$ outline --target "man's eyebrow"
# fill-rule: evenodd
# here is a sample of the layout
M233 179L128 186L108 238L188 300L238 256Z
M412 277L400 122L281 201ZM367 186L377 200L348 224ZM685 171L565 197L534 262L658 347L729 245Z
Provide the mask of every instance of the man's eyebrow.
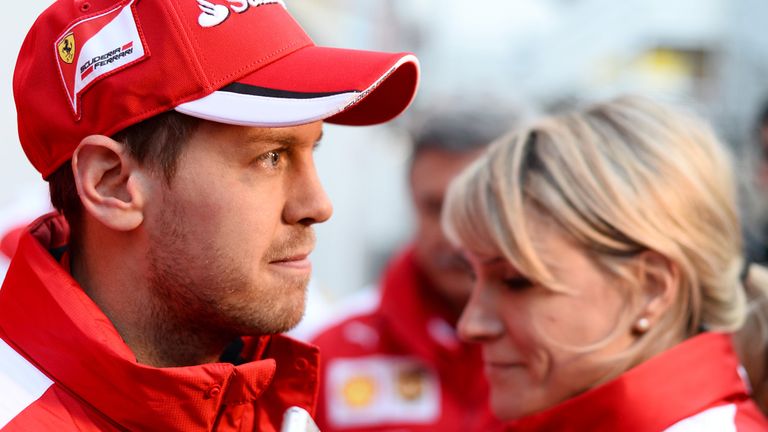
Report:
M267 130L248 134L245 139L246 144L279 144L285 146L290 146L297 143L297 138L293 135Z
M290 147L300 142L296 135L284 133L273 130L263 130L258 132L248 134L245 139L245 144L263 144L268 143L279 144L286 147ZM324 132L321 130L317 138L313 144L314 148L318 147L323 137Z

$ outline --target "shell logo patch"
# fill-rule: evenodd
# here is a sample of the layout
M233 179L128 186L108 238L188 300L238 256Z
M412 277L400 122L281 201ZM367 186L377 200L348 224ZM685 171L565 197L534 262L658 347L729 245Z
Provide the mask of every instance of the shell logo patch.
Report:
M285 3L281 0L227 0L228 5L218 4L208 0L197 0L201 13L198 18L198 23L201 27L206 28L214 27L219 25L226 21L230 15L230 9L238 14L244 13L252 7L256 7L267 4L279 4L286 8Z
M378 355L366 357L333 359L328 366L326 392L328 415L329 422L338 427L371 426L400 423L423 424L429 425L439 418L441 409L440 383L437 374L416 358L408 356L393 356Z
M359 376L355 377L351 377L342 387L342 393L345 401L349 406L356 407L362 407L370 405L374 398L376 390L375 382L371 377L365 376Z
M74 34L69 32L57 45L59 55L62 61L70 65L74 60L76 50Z

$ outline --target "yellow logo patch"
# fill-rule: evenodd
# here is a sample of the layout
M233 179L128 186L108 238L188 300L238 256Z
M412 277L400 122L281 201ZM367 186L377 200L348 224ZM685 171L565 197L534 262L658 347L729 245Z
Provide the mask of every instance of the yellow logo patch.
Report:
M406 356L384 355L371 355L366 357L332 359L328 366L326 395L328 399L328 418L333 425L342 428L348 427L369 430L363 427L393 422L423 425L431 424L439 418L441 411L441 385L436 373L417 358Z
M70 33L63 38L58 44L58 52L61 58L65 63L69 64L73 63L76 51L74 34Z
M376 385L373 379L367 376L355 376L348 379L344 384L342 390L344 399L349 406L354 407L365 407L372 403L376 390Z

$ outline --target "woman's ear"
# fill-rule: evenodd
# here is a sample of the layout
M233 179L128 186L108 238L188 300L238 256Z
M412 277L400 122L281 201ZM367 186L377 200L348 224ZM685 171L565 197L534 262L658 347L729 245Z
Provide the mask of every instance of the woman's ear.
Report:
M122 144L108 137L101 135L92 135L83 139L73 154L72 165L75 182L82 204L86 212L105 226L118 231L130 231L140 226L143 221L145 196L146 192L142 187L143 172L140 167L126 152Z
M661 316L671 307L678 295L680 279L680 272L678 266L668 258L656 251L645 251L638 256L637 275L642 293L640 308L634 327L634 332L643 333L659 322Z

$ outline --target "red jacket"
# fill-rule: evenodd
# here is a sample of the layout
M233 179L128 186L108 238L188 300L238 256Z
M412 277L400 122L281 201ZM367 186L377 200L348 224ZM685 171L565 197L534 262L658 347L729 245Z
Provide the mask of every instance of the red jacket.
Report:
M63 218L49 215L33 223L23 235L0 293L0 430L5 432L32 431L278 431L285 409L295 404L313 412L317 388L317 349L281 336L244 339L245 347L241 353L248 362L239 365L220 363L174 368L155 368L138 364L133 354L107 318L50 253L66 244L68 229Z
M484 378L479 348L462 343L456 337L453 324L455 320L439 303L424 282L410 250L399 256L391 263L382 280L382 297L378 309L369 314L351 318L323 332L313 342L321 349L321 389L318 405L317 422L323 432L344 431L379 431L383 430L461 432L492 430L500 425L491 417L487 399L487 384Z
M509 424L507 431L607 432L620 431L653 432L659 431L680 432L715 432L732 431L747 432L768 431L768 423L750 398L729 335L716 333L705 333L686 341L622 374L618 378L540 413L525 417Z

